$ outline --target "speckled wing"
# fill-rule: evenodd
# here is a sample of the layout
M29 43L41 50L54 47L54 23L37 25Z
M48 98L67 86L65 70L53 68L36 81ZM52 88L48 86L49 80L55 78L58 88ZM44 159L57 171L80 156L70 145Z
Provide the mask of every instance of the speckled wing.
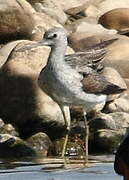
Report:
M82 85L82 89L87 93L102 94L103 94L107 95L120 93L124 91L126 89L123 89L116 85L109 82L101 75L90 68L89 67L89 71L85 72L79 72L83 75L83 79L81 81Z
M104 41L91 47L87 48L88 49L84 52L77 52L73 54L67 55L65 56L65 60L68 64L74 68L83 68L83 66L87 66L92 68L99 72L100 71L103 69L103 65L101 64L105 56L106 52L106 47L111 44L118 39L112 39L110 40Z

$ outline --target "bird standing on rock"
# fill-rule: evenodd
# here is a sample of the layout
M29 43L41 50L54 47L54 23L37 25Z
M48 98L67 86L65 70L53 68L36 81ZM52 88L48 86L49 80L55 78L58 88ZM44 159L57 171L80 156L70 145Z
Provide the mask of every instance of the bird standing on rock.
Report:
M68 135L70 130L70 125L71 121L69 107L72 106L80 106L83 110L84 117L86 123L86 113L94 108L98 104L105 103L106 101L107 95L112 94L120 93L124 91L124 89L122 89L118 86L107 81L103 76L98 73L93 68L95 64L95 69L99 68L98 62L104 57L105 51L103 48L104 44L103 45L99 44L99 46L89 50L90 51L77 53L70 55L65 55L66 50L67 46L67 37L66 33L63 28L55 27L45 32L43 40L37 42L29 45L26 45L19 49L18 51L28 50L35 47L40 46L50 46L51 50L48 58L47 65L42 69L38 78L38 82L41 89L55 101L58 103L63 114L63 115L67 129L67 132L62 152L62 157L64 157L66 149L68 139ZM114 41L113 40L109 40L109 44ZM82 60L81 56L82 56L86 59Z

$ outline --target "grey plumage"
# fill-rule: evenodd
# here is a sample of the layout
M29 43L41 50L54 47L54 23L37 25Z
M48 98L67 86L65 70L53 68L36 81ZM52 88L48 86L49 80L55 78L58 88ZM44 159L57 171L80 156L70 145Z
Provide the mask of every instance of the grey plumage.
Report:
M99 65L103 58L106 52L105 47L111 43L116 40L110 40L88 49L86 52L81 52L70 55L65 55L67 44L67 38L64 29L60 28L54 28L49 30L44 34L44 38L40 41L31 45L26 46L20 49L19 51L30 49L34 47L39 46L46 45L51 47L51 49L48 60L47 64L41 71L38 79L39 85L43 91L47 93L52 99L58 103L62 111L67 129L69 132L70 128L70 116L68 107L72 105L74 106L78 106L82 107L85 115L85 112L91 110L97 104L105 103L107 95L112 94L119 93L125 90L109 82L97 72L99 69ZM62 156L64 156L66 146L68 137L67 133L63 149ZM86 117L85 120L86 122Z

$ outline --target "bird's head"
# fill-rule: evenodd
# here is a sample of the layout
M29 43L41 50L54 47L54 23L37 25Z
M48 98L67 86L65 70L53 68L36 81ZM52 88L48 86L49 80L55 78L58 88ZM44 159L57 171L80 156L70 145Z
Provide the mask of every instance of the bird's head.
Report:
M18 49L17 51L23 51L28 50L34 48L38 46L51 46L49 47L59 46L66 44L67 46L67 35L64 29L59 27L55 27L51 29L50 29L47 31L46 31L42 40L34 42L34 43L27 45L24 46Z

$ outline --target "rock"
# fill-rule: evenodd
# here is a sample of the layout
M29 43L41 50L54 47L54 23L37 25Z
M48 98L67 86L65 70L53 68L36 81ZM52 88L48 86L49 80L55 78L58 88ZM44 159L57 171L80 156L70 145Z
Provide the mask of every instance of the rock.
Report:
M124 133L124 135L126 131L129 126L129 113L123 112L113 112L115 113L110 113L110 117L111 115L114 120L116 125L116 129L119 130L121 130L122 129Z
M57 0L53 0L58 4L60 4L63 10L66 11L69 9L71 9L79 7L84 6L88 4L93 2L95 0L69 0L71 1L67 0L63 1Z
M123 112L115 112L111 113L107 113L109 114L101 113L97 114L91 122L91 128L93 129L93 133L94 132L100 129L107 129L118 130L122 130L123 132L124 133L125 133L127 128L128 128L129 124L129 113Z
M92 24L87 22L81 21L83 22L80 22L76 24L75 23L75 27L73 27L73 31L76 32L83 32L87 33L87 36L90 36L100 34L98 35L103 34L116 34L116 31L115 30L111 30L105 29L102 25L98 24Z
M13 124L4 124L3 127L0 128L0 134L8 134L13 136L17 136L18 138L19 134L18 133L12 125Z
M63 10L57 5L59 4L57 4L53 1L48 0L44 0L44 1L40 3L36 3L35 2L34 7L37 12L42 12L46 14L52 18L56 20L58 20L56 21L62 24L65 24L68 18L67 17Z
M0 39L2 42L6 42L13 39L13 40L21 38L31 38L32 33L34 26L34 21L31 13L35 11L31 9L33 8L25 1L20 1L12 0L11 2L7 0L4 1L0 0L0 28Z
M14 158L29 157L35 157L36 155L35 151L24 141L17 137L6 134L0 134L0 158Z
M117 85L123 89L127 89L126 83L125 82L121 76L118 72L116 72L118 71L113 68L109 67L105 67L102 73L102 74L106 79L108 81L116 85ZM109 95L107 101L111 101L117 98L121 95L121 93L119 94L113 95Z
M116 0L112 1L113 0L103 0L105 1L101 1L97 6L101 13L99 14L101 15L113 9L118 8L129 8L129 1L127 0L122 1L124 0L118 0L120 1Z
M48 14L43 13L35 12L37 13L33 13L34 23L35 21L35 26L32 33L32 38L30 39L35 40L41 40L45 31L51 28L56 26L61 27L63 26L60 24L54 19L47 15Z
M68 40L70 47L71 47L76 51L85 51L86 49L87 48L92 46L100 42L100 38L99 38L95 36L87 36L87 33L83 32L84 33L80 32L74 32L76 33L72 33L68 38Z
M0 118L0 128L3 128L4 124L5 125L3 120Z
M129 89L129 78L124 78L124 80L126 84L128 89Z
M109 129L116 130L116 125L114 120L110 114L99 113L98 115L97 113L97 117L96 115L93 121L92 120L90 125L92 130L94 132L95 132L100 129Z
M113 113L109 113L107 114L101 113L96 116L93 121L92 120L90 125L91 131L91 133L89 141L90 143L90 151L93 152L106 153L104 152L112 153L116 148L121 140L128 130L129 122L129 113L121 112L115 112ZM91 148L94 147L94 149ZM95 152L94 150L95 148Z
M114 153L114 152L118 146L118 145L120 141L124 135L122 131L107 129L101 129L99 130L95 133L91 143L90 144L90 150L91 152L106 153ZM94 146L94 150L93 148Z
M114 9L110 11L109 11L102 15L99 19L99 23L103 25L106 28L111 29L115 29L119 31L124 31L128 29L129 29L129 8L118 8Z
M105 40L113 39L118 37L118 35L116 35L116 31L108 30L104 28L100 25L95 24L94 18L93 20L92 18L91 22L83 22L78 26L75 22L75 24L73 24L72 29L73 33L70 34L68 38L69 44L75 51L85 51L87 47L90 47ZM78 28L79 27L79 30Z
M0 120L0 134L8 134L14 136L19 136L18 132L16 130L13 126L12 124L5 124L3 120L1 118Z
M109 103L108 105L107 103L106 109L110 112L127 112L128 114L129 110L129 96L125 97L123 97L123 96L119 98L114 100L114 101Z
M40 132L36 134L35 134L27 139L27 143L31 146L29 147L33 147L31 148L34 149L37 155L40 156L47 156L48 154L49 149L52 147L52 143L50 139L45 133Z
M99 16L100 12L98 8L92 4L90 6L86 8L84 12L85 16L89 17L93 17L97 18Z
M0 113L4 120L6 122L15 124L18 128L20 137L25 138L29 137L36 132L40 132L42 131L48 134L51 138L55 138L61 136L65 130L64 125L64 120L62 114L58 105L40 89L37 83L37 79L40 71L45 65L47 61L48 55L50 49L46 47L36 47L38 48L23 52L17 52L13 51L11 55L7 61L3 66L0 72L1 76L0 77ZM33 43L28 41L25 41L20 44L19 43L19 47L23 46L23 44L28 43ZM3 53L3 56L7 55Z
M108 49L106 57L104 62L103 62L105 66L109 66L114 68L119 72L123 79L124 78L128 78L129 76L129 70L128 72L129 66L129 55L128 51L129 47L129 37L124 36L120 35L121 36L115 36L118 37L118 40L113 43L113 44L108 47Z

